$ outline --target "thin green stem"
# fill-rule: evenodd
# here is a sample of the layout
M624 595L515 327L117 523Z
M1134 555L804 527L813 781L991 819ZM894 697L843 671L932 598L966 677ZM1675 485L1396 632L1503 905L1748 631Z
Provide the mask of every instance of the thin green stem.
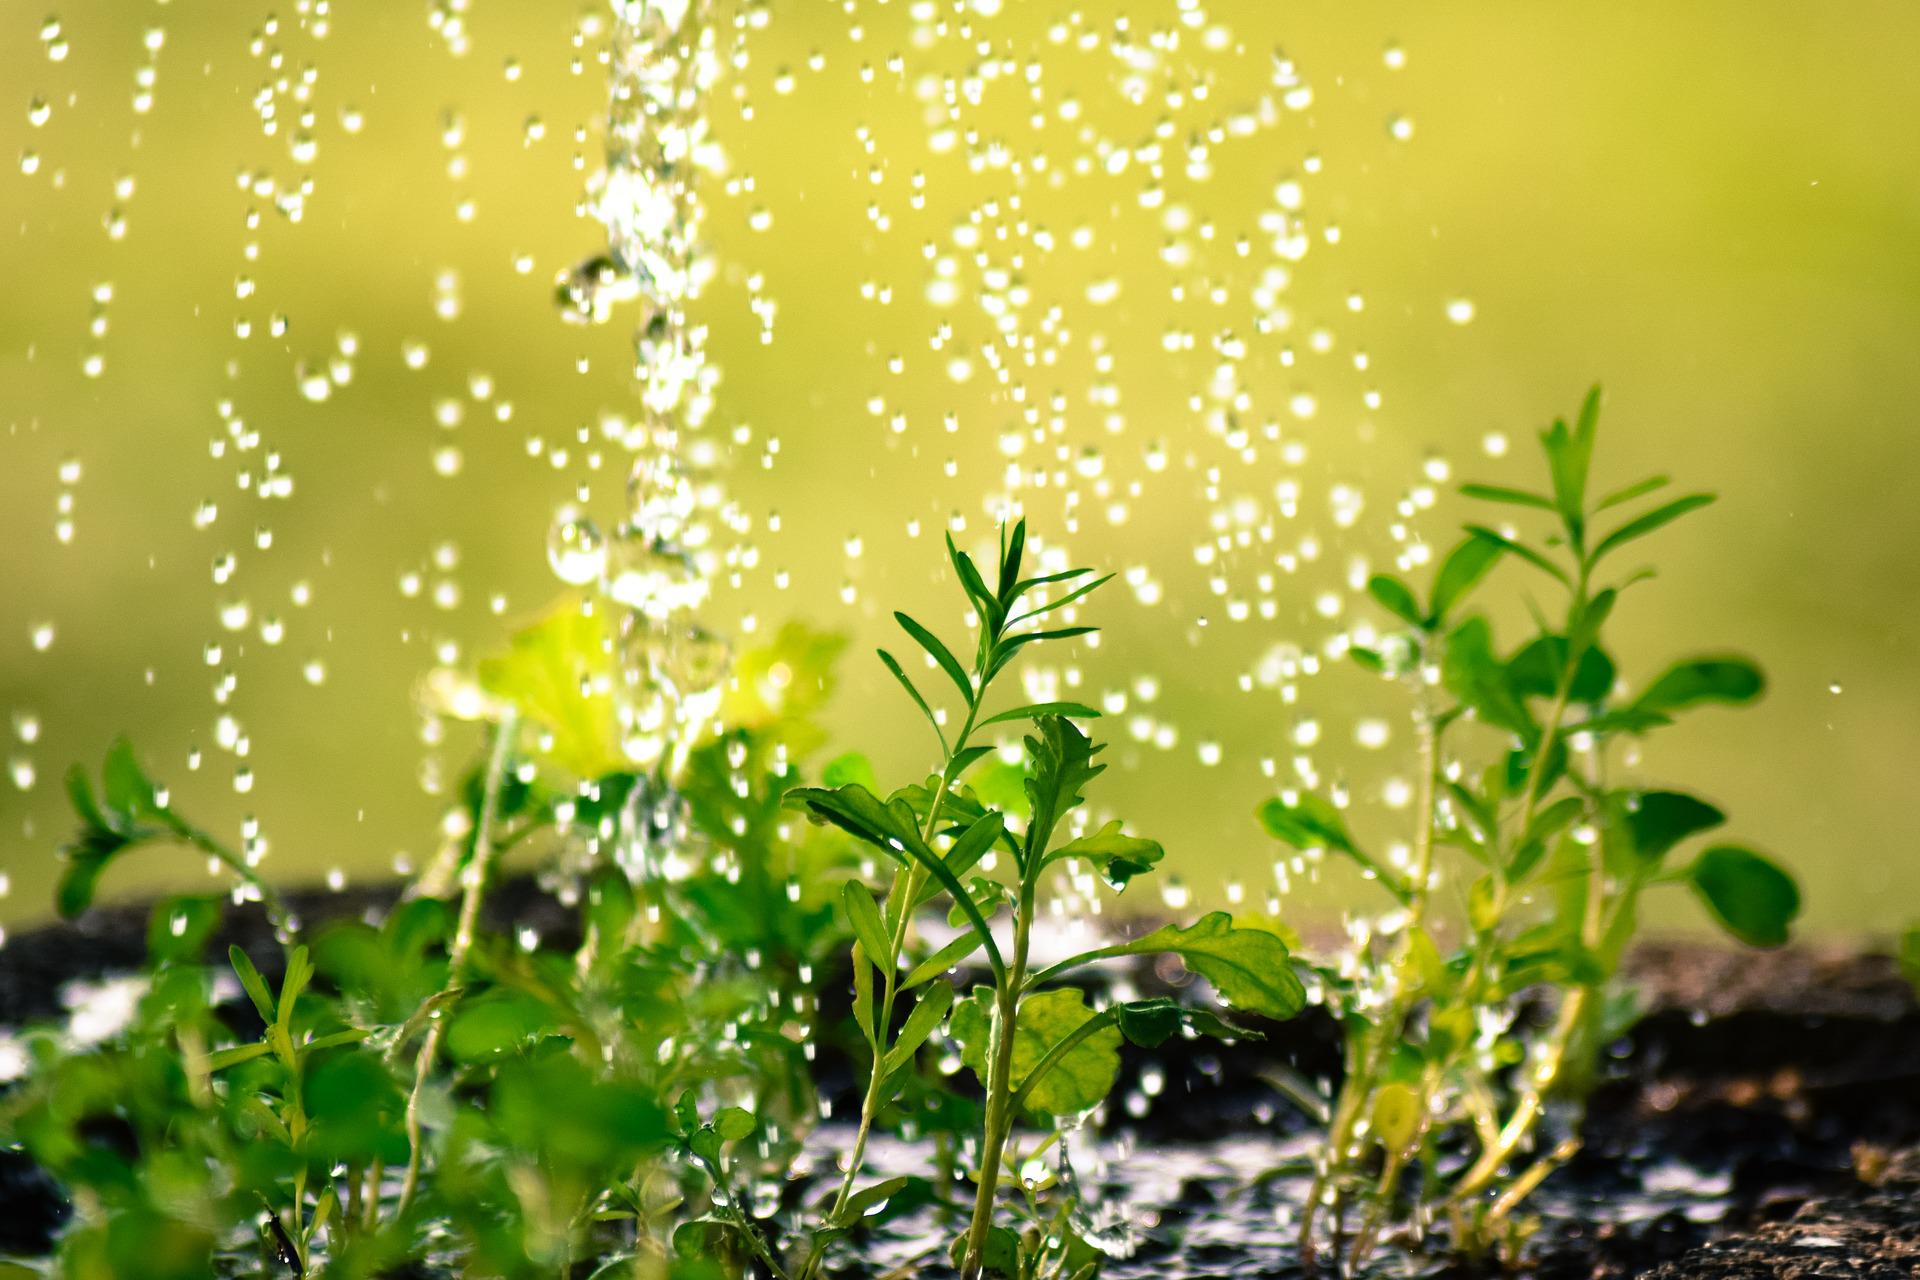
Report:
M898 909L882 970L882 997L875 1018L875 1031L881 1042L875 1046L868 1085L863 1098L859 1125L843 1178L828 1215L828 1222L838 1221L851 1197L864 1158L874 1120L887 1100L883 1096L886 1077L884 1044L898 993L899 961L910 932L914 906L930 872L918 862L909 862L904 880L898 883ZM952 749L947 753L922 831L922 840L931 846L945 803L957 776L956 760L966 747L985 693L984 682L971 705ZM822 1247L816 1242L800 1272L801 1280L811 1280L822 1258Z
M471 859L464 872L462 902L449 952L447 976L442 990L431 998L448 1006L461 983L476 931L494 851L494 822L516 728L516 713L508 708L496 724L484 780L482 798L476 821ZM430 1020L415 1066L404 1119L410 1152L398 1204L399 1212L405 1212L417 1190L423 1154L421 1104L446 1026L447 1010L443 1008Z
M982 1275L1004 1147L1015 1115L1011 1080L1018 1005L1026 971L1035 892L1031 871L1023 875L1015 923L1014 954L1010 971L1002 977L997 990L990 1041L986 1115L984 1123L978 1187L961 1270L963 1280L977 1280ZM1038 865L1038 857L1030 858L1029 866Z

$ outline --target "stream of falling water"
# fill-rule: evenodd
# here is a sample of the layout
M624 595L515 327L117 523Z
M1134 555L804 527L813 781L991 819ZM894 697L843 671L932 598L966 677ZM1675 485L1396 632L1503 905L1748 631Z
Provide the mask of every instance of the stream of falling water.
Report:
M183 437L155 512L133 511L155 630L140 687L75 708L16 701L7 774L28 800L19 835L41 849L65 826L47 772L131 728L160 772L227 775L248 858L265 857L269 835L247 806L282 814L300 776L280 766L310 732L340 759L363 759L326 711L362 694L370 657L410 670L467 667L552 586L503 588L499 561L471 552L478 521L393 549L356 525L408 506L421 529L465 511L553 511L543 558L563 585L613 625L622 752L634 767L663 773L716 712L733 650L759 642L761 619L799 618L873 638L939 564L943 533L976 551L1009 515L1030 516L1044 568L1091 560L1120 572L1095 618L1126 643L1084 644L1027 672L1027 697L1096 702L1120 770L1201 769L1237 792L1334 783L1344 798L1405 805L1384 694L1343 687L1343 725L1312 692L1346 647L1375 635L1355 596L1375 565L1419 566L1430 554L1417 526L1449 471L1442 460L1377 459L1386 405L1367 329L1378 309L1341 256L1360 144L1326 124L1338 112L1361 115L1373 157L1412 144L1411 118L1385 104L1408 55L1381 33L1370 98L1344 92L1357 67L1311 75L1262 5L1171 0L1128 15L1069 5L1046 15L991 0L862 0L807 6L752 0L621 0L574 15L567 47L481 1L435 0L427 17L438 53L428 155L389 152L402 120L379 92L399 19L321 0L302 0L256 24L231 62L232 24L156 10L136 41L125 155L75 145L72 121L116 118L75 69L125 33L84 13L39 25L18 180L47 218L85 200L108 246L165 244L222 286L192 347L164 350L162 411ZM165 327L139 306L180 291L117 259L86 284L87 332L30 351L35 379L111 397L84 418L143 411L141 353ZM501 129L528 158L570 135L570 177L605 245L553 274L551 228L521 216L496 177ZM1301 859L1274 866L1241 821L1246 856L1169 877L1168 904L1271 905L1315 872ZM168 186L172 94L182 113L242 110L231 188L204 181L198 152ZM533 361L484 323L537 328L541 318L456 238L505 225L515 237L511 277L551 278L563 326L529 338ZM316 291L345 253L392 279L427 271L425 320ZM63 445L55 463L57 544L89 545L81 496L126 463ZM341 238L361 194L391 186L425 246ZM556 61L600 99L571 129L547 119L555 85L497 111ZM445 798L463 743L431 713L419 722L420 788ZM84 624L69 607L29 603L23 629L34 654L63 654ZM335 810L276 820L275 837L305 850L356 842L369 807L348 801L347 841L298 831ZM212 618L174 625L182 563L210 565ZM151 187L167 212L238 220L238 243L142 220ZM608 381L592 361L606 333L631 333L631 380ZM867 685L858 718L889 752L888 688ZM421 865L405 847L375 843L353 873ZM1102 909L1093 884L1067 886L1059 916L1077 921ZM357 619L382 579L399 587L376 631ZM1141 795L1143 826L1164 825L1176 786ZM1471 302L1427 299L1434 324L1470 322ZM192 538L179 547L155 533L184 501ZM164 75L170 58L198 65L203 86ZM161 651L176 629L191 640L188 660ZM211 679L212 705L172 692ZM578 409L586 385L618 409Z

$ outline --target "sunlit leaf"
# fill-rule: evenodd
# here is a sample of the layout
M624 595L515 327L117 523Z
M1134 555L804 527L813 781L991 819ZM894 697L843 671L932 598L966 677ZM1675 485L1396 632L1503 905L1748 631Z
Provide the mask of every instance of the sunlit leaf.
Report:
M1118 1047L1122 1036L1117 1027L1107 1026L1093 1032L1060 1059L1035 1086L1026 1101L1030 1110L1055 1115L1077 1114L1099 1105L1111 1088L1119 1067ZM1021 1001L1015 1023L1011 1084L1016 1091L1050 1050L1095 1016L1078 990L1063 988L1036 993ZM962 1060L984 1083L988 1074L988 1052L994 995L992 989L983 987L954 1007L949 1032L960 1047Z
M1135 939L1091 952L1080 959L1091 960L1131 955L1178 954L1188 968L1206 978L1225 1002L1234 1008L1282 1021L1298 1014L1305 1005L1305 990L1291 967L1289 948L1279 936L1265 929L1236 927L1227 912L1212 912L1188 926L1167 925Z
M627 760L622 750L612 696L613 634L603 610L589 610L569 599L537 623L513 635L507 653L479 662L477 674L482 688L493 697L516 708L523 718L545 730L552 742L543 754L560 768L581 778L592 779L626 768Z
M1121 821L1106 823L1099 831L1072 841L1052 851L1045 859L1048 863L1067 858L1084 859L1093 865L1102 877L1116 888L1123 888L1133 877L1150 872L1164 856L1164 849L1158 841L1123 834Z

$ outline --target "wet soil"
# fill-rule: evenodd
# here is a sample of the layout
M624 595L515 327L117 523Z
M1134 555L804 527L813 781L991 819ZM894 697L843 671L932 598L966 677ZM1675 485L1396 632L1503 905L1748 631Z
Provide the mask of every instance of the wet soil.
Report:
M1828 947L1744 953L1677 943L1643 946L1630 962L1648 1012L1618 1046L1582 1123L1583 1152L1536 1196L1542 1226L1524 1274L1544 1280L1920 1277L1920 1007L1890 958ZM1267 1082L1277 1064L1319 1081L1338 1074L1338 1052L1330 1020L1312 1014L1269 1030L1268 1040L1164 1055L1128 1047L1124 1075L1102 1130L1072 1138L1080 1179L1132 1252L1106 1269L1109 1280L1300 1276L1292 1236L1312 1134L1308 1122ZM68 984L138 969L144 954L145 908L99 909L78 923L17 934L0 951L0 1028L61 1018ZM66 1212L57 1194L17 1153L0 1152L0 1256L42 1254ZM494 926L533 925L552 945L567 946L575 915L525 882L508 883L489 897ZM875 1274L921 1257L932 1223L905 1218L862 1250ZM295 897L308 920L380 911L390 892L374 889ZM265 966L278 949L258 912L231 912L218 944L237 942ZM855 1107L851 1065L822 1060L823 1090L840 1115ZM1382 1263L1378 1275L1467 1276L1471 1270L1403 1257ZM921 1158L910 1148L879 1142L873 1153L876 1177ZM842 1136L829 1124L813 1142L818 1165L828 1168ZM1166 977L1142 970L1132 983L1148 990ZM934 1277L942 1268L928 1259L913 1272Z

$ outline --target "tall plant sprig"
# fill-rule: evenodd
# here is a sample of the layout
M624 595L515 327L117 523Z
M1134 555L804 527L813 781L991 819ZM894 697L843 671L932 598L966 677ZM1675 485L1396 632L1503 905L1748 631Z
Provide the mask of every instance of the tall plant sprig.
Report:
M1745 659L1715 655L1677 662L1636 697L1623 700L1602 632L1622 592L1651 571L1603 582L1620 550L1714 499L1702 492L1658 502L1596 536L1603 515L1665 488L1666 477L1650 477L1592 500L1587 496L1600 402L1596 388L1571 426L1560 420L1540 435L1549 475L1548 493L1476 483L1462 487L1466 497L1550 514L1557 528L1542 544L1478 523L1440 565L1425 607L1406 582L1381 574L1368 583L1371 596L1410 629L1379 650L1355 650L1362 664L1413 685L1419 771L1411 873L1402 879L1364 852L1333 808L1312 796L1274 798L1260 812L1268 831L1291 845L1345 852L1382 883L1404 911L1389 956L1365 969L1378 1000L1347 1002L1347 1067L1302 1225L1302 1253L1315 1260L1318 1215L1358 1191L1366 1210L1354 1238L1333 1243L1353 1261L1363 1260L1400 1207L1400 1176L1414 1166L1425 1172L1406 1220L1415 1232L1437 1211L1451 1219L1455 1243L1471 1253L1514 1243L1514 1210L1578 1145L1570 1135L1528 1161L1549 1098L1578 1098L1594 1076L1597 1048L1624 1026L1626 1003L1608 996L1647 887L1688 882L1734 936L1755 946L1781 943L1799 902L1792 879L1765 857L1736 845L1711 846L1682 870L1664 866L1673 847L1725 820L1717 808L1689 794L1610 785L1606 749L1616 737L1651 733L1694 704L1751 702L1765 682ZM1564 597L1555 622L1535 608L1540 633L1509 657L1499 656L1486 618L1455 616L1467 597L1503 559L1518 560L1552 581ZM1463 899L1463 948L1443 958L1431 924L1438 847L1460 849L1474 873ZM1546 983L1558 990L1552 1026L1529 1047L1506 1033L1518 992ZM1449 732L1478 721L1507 739L1492 761L1477 770L1446 754ZM1467 1130L1475 1155L1458 1175L1439 1175L1433 1142L1451 1126ZM1548 919L1525 909L1531 897L1550 903Z
M849 1213L885 1191L886 1185L853 1191L876 1114L892 1101L918 1049L946 1019L963 1061L981 1080L986 1093L974 1211L954 1254L964 1276L1032 1273L1042 1259L1022 1256L1022 1237L993 1220L1004 1152L1019 1115L1065 1116L1097 1107L1114 1082L1120 1038L1155 1047L1175 1034L1248 1035L1207 1012L1160 999L1089 1008L1080 992L1048 985L1083 966L1118 957L1163 952L1178 954L1237 1008L1278 1019L1298 1013L1305 996L1281 939L1267 930L1238 928L1221 912L1183 929L1173 925L1033 971L1028 960L1043 875L1063 862L1086 862L1117 889L1154 868L1164 854L1158 842L1125 834L1121 822L1055 845L1103 765L1092 763L1098 748L1067 717L1096 714L1075 703L1037 703L981 717L990 681L1028 644L1090 633L1091 626L1017 629L1085 596L1106 580L1081 570L1021 579L1024 523L1002 535L997 586L990 590L969 559L948 543L949 556L977 617L978 633L971 672L929 631L903 614L895 617L953 682L967 707L958 736L949 741L938 717L890 654L880 654L936 731L945 763L931 786L907 788L882 801L859 784L795 791L789 799L816 819L846 828L900 864L884 902L877 906L865 885L851 881L843 897L854 930L855 1017L873 1055L869 1084L847 1173L801 1274L812 1274L824 1243L850 1226ZM957 785L964 770L992 748L971 741L976 730L1016 720L1030 720L1022 828ZM961 935L898 977L916 910L944 890ZM960 1000L941 976L976 952L982 953L992 982ZM969 873L998 845L1011 856L1012 885ZM900 993L923 989L897 1034L892 1011ZM1053 600L1022 606L1022 598L1038 587L1076 583ZM1004 911L1011 915L1011 937L1003 947L990 921ZM1044 1250L1072 1250L1056 1239Z
M1045 713L1093 718L1098 710L1075 702L1030 703L982 716L993 681L1030 645L1093 633L1092 626L1022 627L1082 599L1110 579L1083 568L1021 579L1026 547L1025 520L1000 533L995 585L990 589L972 559L946 537L948 559L972 608L973 660L965 666L931 630L901 611L894 620L954 685L962 708L959 728L950 739L932 704L889 650L876 653L928 723L939 745L940 765L923 814L905 813L911 840L890 840L884 846L900 863L881 910L861 885L850 881L843 898L856 935L854 954L861 1029L872 1055L855 1142L826 1220L830 1228L844 1223L875 1119L896 1096L901 1069L946 1015L952 988L938 983L916 1001L915 1011L896 1039L887 1040L898 998L965 956L940 954L938 967L920 966L905 984L900 971L915 908L926 900L933 877L973 914L970 952L985 938L989 963L999 973L1006 965L959 878L1005 834L984 816L974 823L943 859L930 849L955 785L993 746L972 741L976 731ZM1076 583L1054 599L1022 604L1040 588ZM807 798L823 793L797 792L791 801L827 813ZM817 1247L802 1270L803 1280L819 1265ZM877 1002L871 989L874 970L881 979ZM902 814L889 803L890 822ZM843 814L833 820L847 826L851 819ZM867 837L869 829L854 825L855 833Z

